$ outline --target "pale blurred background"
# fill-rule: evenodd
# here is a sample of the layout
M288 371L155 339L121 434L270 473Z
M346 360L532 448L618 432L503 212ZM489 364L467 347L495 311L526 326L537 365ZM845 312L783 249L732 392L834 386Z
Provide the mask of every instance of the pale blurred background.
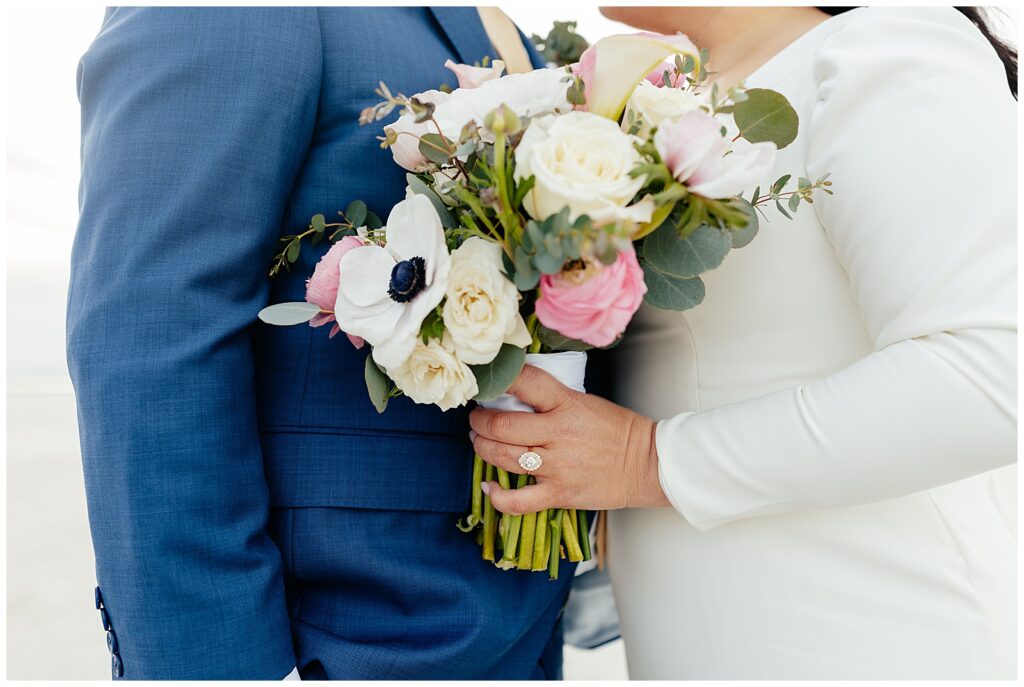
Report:
M103 12L101 5L8 5L3 23L6 74L4 99L7 119L8 373L8 479L7 662L9 679L110 679L109 657L98 615L93 607L94 563L88 529L73 396L64 356L64 314L71 245L77 217L78 149L78 105L75 90L76 65L99 28ZM528 33L546 34L554 20L577 20L579 32L591 41L622 29L599 15L594 3L564 2L533 5L509 3L504 9ZM590 652L566 649L566 679L625 679L626 667L621 641ZM1017 8L1008 6L1001 28L1016 41Z

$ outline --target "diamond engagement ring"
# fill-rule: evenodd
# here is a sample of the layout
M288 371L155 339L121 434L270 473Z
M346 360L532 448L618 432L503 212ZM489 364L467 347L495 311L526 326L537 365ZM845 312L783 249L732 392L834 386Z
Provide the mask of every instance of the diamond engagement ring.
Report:
M529 474L541 467L543 463L541 456L533 450L522 453L518 460L519 465Z

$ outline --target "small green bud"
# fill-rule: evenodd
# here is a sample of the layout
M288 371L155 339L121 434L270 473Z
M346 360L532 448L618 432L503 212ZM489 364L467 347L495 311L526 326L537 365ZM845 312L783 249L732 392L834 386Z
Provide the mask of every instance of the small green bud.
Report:
M507 105L503 104L490 112L485 118L485 126L496 134L504 133L510 135L518 132L522 129L522 124L518 115L510 108Z

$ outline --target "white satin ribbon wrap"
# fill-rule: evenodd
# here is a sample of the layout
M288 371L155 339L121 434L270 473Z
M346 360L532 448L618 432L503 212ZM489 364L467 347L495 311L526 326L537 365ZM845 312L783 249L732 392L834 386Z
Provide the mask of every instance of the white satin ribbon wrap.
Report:
M585 392L584 384L587 356L586 352L560 352L556 353L526 354L526 364L537 367L549 373L559 381L570 388L580 392ZM478 402L481 407L508 412L534 412L534 409L511 394L503 394L491 400ZM591 560L582 562L576 568L575 575L579 575L596 567L596 557L592 557ZM592 552L596 550L596 532L592 522L589 534ZM538 451L543 459L543 452Z

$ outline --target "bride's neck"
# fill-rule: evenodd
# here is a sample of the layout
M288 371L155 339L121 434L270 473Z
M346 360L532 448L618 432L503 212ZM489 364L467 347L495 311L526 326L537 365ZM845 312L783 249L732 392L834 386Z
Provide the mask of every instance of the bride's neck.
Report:
M712 81L718 82L720 87L731 87L753 72L801 35L826 19L828 15L814 7L678 7L665 17L670 30L665 33L683 32L700 48L707 48L710 54L708 67Z

